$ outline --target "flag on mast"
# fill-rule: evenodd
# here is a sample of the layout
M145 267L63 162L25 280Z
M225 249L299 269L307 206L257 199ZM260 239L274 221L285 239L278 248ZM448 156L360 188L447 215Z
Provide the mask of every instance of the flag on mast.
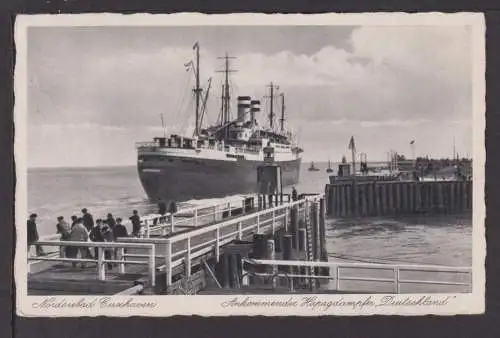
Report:
M348 149L353 151L355 152L356 150L354 138L352 135L349 143Z
M199 47L199 45L197 41L193 46L193 50Z
M415 142L415 140L412 140L410 143L410 145L413 145Z
M186 71L189 71L191 68L193 64L193 63L194 62L190 61L187 63L183 65L186 67Z

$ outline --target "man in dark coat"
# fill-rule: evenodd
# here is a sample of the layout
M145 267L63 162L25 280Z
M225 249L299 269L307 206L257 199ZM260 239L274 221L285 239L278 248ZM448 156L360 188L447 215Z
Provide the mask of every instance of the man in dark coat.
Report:
M133 229L132 234L136 236L139 234L141 227L141 221L137 210L133 210L133 215L129 218L132 224Z
M158 213L161 215L165 215L165 214L167 211L166 204L162 201L161 201L158 206L159 210L158 208Z
M171 201L169 207L168 211L170 214L174 214L177 213L178 209L177 210L177 205L175 201Z
M116 223L114 218L112 214L110 213L108 213L105 222L110 228L111 230L115 227Z
M112 229L113 235L114 240L121 237L128 237L128 232L125 226L121 223L122 221L122 219L118 217L117 219L116 217L116 224L114 228ZM118 259L117 250L119 249L115 249L114 251L114 255L115 259ZM123 252L126 253L126 249L125 248Z
M297 201L298 197L297 195L297 191L294 186L292 189L292 201Z
M102 223L101 219L97 219L96 222L96 226L91 229L89 236L91 241L94 242L104 242L104 239L102 233ZM98 258L98 249L96 246L94 249L95 256L94 256L97 260Z
M38 256L42 256L46 255L43 250L41 246L36 244L37 241L38 243L39 238L36 221L37 216L38 215L34 213L32 214L31 214L28 221L27 222L27 241L28 247L27 245L28 254L30 250L32 245L35 245L36 251L36 255Z
M113 233L109 226L106 224L104 224L101 231L102 233L103 240L106 242L114 242L114 238ZM105 259L108 260L112 260L115 256L116 258L115 250L114 248L105 248L104 251ZM113 266L113 263L109 262L107 264L108 269L112 270Z
M85 207L82 211L83 217L82 215L83 220L83 224L87 229L90 232L94 226L94 221L92 215L89 213L88 212L86 208Z
M117 218L116 221L117 222L114 228L113 229L113 236L116 240L116 238L124 237L128 237L128 232L125 226L121 223L122 221L122 219L121 218Z
M76 215L72 215L74 216L71 216L71 222L72 220L71 227L72 228L73 228L77 222L78 221L78 217Z

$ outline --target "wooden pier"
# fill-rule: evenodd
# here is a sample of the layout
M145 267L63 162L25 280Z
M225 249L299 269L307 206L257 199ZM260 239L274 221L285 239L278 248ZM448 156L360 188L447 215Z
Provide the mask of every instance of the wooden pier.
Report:
M241 244L248 247L248 243L258 243L254 239L259 236L266 236L276 239L276 246L283 248L281 243L288 233L293 234L295 244L289 244L298 249L300 227L306 229L307 218L314 217L310 213L319 208L316 204L323 200L321 195L310 196L297 201L291 201L290 196L281 194L261 199L256 196L244 198L235 205L225 203L226 209L219 206L202 206L186 210L181 210L174 215L155 216L145 222L145 229L142 237L117 238L114 243L70 242L62 242L58 239L46 239L39 241L40 246L57 248L54 253L46 257L28 257L29 268L28 285L29 294L81 294L88 292L95 294L109 294L143 292L155 294L169 294L181 292L195 292L207 286L211 281L221 285L232 285L229 276L220 271L233 271L235 265L229 265L237 257L228 253L236 247L241 254ZM98 259L86 258L63 258L58 255L60 246L98 247ZM319 250L324 250L324 243L320 245L310 245L313 257L320 257ZM113 249L116 253L116 257L105 259L105 250ZM318 238L320 233L324 234L324 230L318 229L307 232ZM72 267L72 263L86 264L86 268ZM107 267L109 263L115 265L111 270ZM188 284L191 291L184 291ZM319 217L315 222L319 225ZM215 277L222 274L222 278Z
M472 210L473 193L471 180L437 181L425 181L421 182L411 181L390 181L370 180L354 178L334 181L334 184L328 184L325 189L325 194L327 201L327 215L334 217L355 217L378 216L387 216L422 213L427 214L448 214L468 212Z

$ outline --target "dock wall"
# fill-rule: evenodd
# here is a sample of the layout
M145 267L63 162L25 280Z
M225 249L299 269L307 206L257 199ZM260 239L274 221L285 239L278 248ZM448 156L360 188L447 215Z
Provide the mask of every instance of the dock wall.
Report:
M327 184L325 188L325 196L327 200L327 214L331 217L351 217L382 216L423 213L428 214L448 214L468 212L472 211L473 192L471 180L463 181L439 181L425 182L403 181L359 181L354 180L338 181L333 184Z

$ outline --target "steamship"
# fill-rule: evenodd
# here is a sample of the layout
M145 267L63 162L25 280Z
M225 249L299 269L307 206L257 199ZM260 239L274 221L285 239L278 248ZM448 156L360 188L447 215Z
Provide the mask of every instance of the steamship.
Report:
M195 52L195 61L187 64L193 71L197 86L193 90L196 102L194 131L192 136L172 134L164 137L155 137L150 142L138 142L136 146L138 154L138 172L141 183L149 199L156 201L184 201L192 199L217 198L235 194L253 193L257 191L257 169L264 161L264 147L274 148L274 160L282 169L282 186L288 186L298 183L302 150L297 143L295 135L285 127L285 113L284 94L275 94L279 87L270 83L268 126L260 125L257 120L260 113L260 101L248 96L237 96L237 117L232 119L230 110L229 65L229 56L225 55L225 77L221 99L221 109L217 123L202 128L202 123L212 79L209 79L206 91L200 88L199 46L197 42L193 48ZM274 123L275 115L273 101L281 96L281 118L277 127Z

